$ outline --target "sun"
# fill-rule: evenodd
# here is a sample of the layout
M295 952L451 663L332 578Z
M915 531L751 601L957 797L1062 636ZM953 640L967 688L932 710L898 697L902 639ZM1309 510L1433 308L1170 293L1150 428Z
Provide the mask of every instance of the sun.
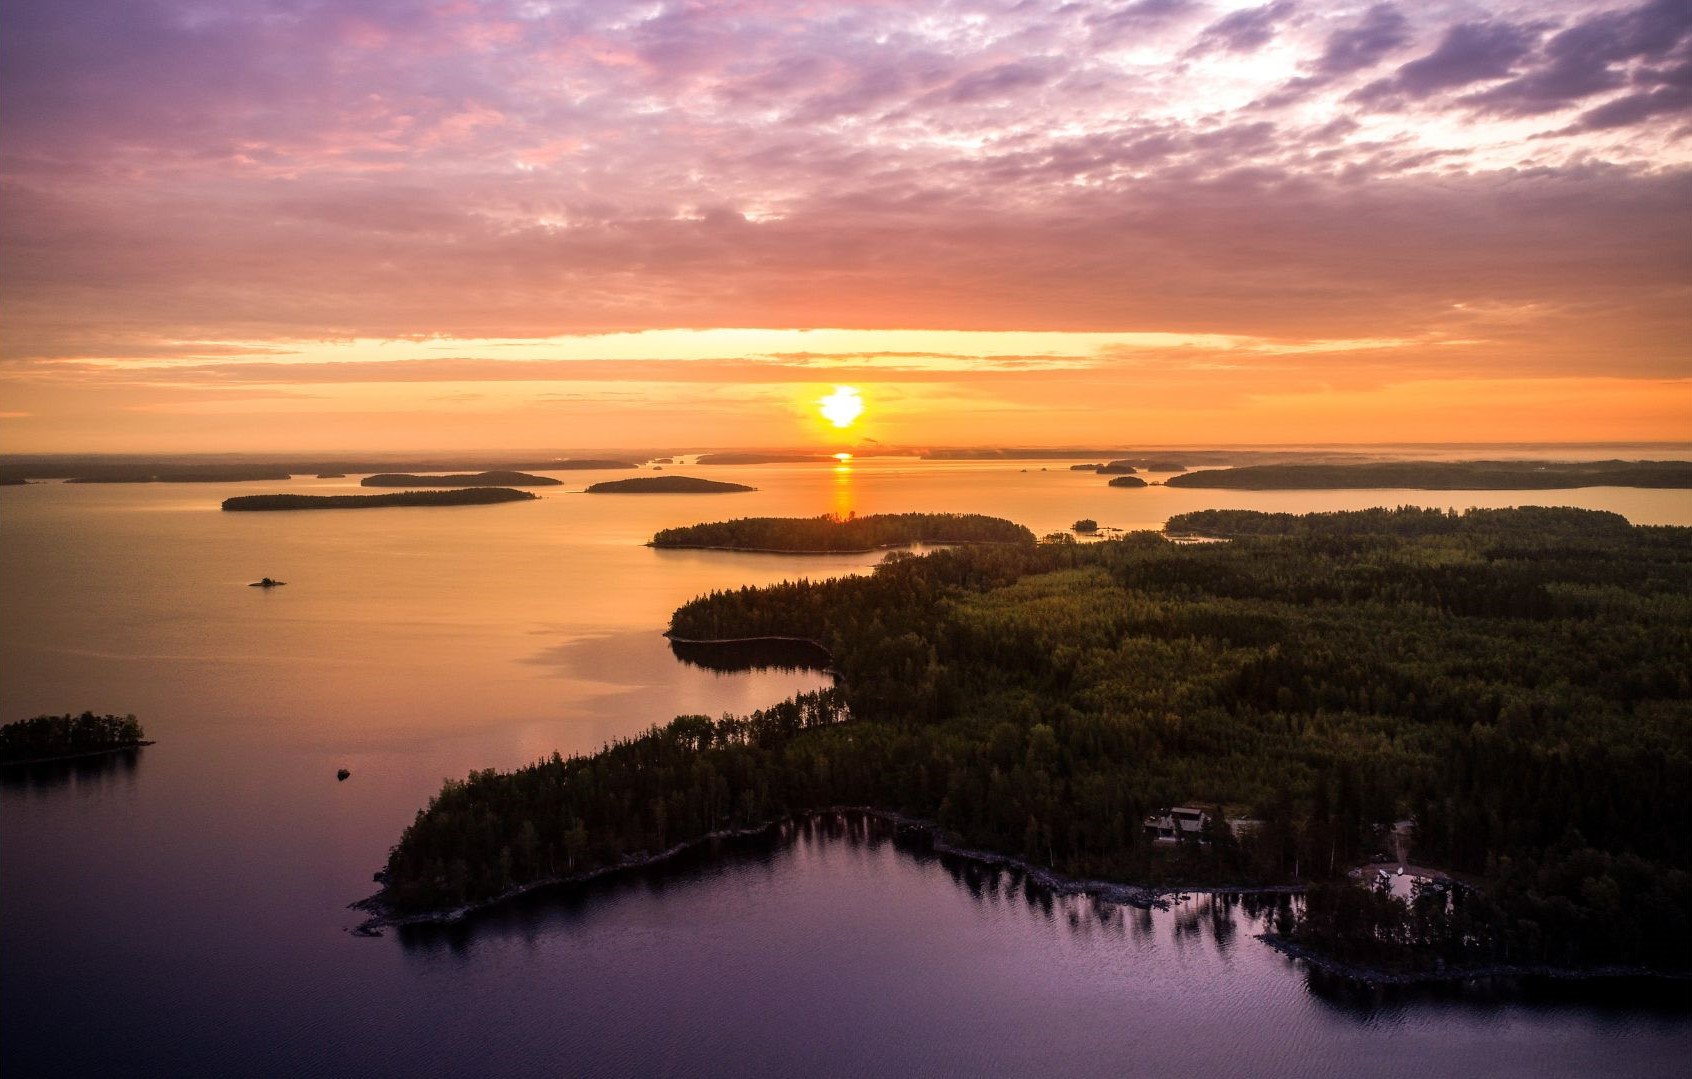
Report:
M837 428L849 427L864 411L864 402L857 388L848 386L835 386L833 393L819 400L818 404L820 413Z

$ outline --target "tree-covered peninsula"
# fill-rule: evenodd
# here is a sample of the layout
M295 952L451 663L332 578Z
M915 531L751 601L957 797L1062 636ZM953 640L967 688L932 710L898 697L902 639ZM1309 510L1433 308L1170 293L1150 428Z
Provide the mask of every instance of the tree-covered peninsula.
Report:
M272 511L317 510L484 505L537 499L537 494L513 489L496 487L492 488L459 488L440 490L412 491L375 495L343 495L323 496L292 494L274 494L231 497L222 502L223 511Z
M1031 545L1036 539L1027 528L1003 519L978 514L908 513L839 518L828 515L811 518L747 518L666 529L655 534L650 545L662 548L700 548L789 553L857 553L916 544L1010 543Z
M134 715L97 715L91 712L79 714L45 715L0 726L0 764L22 764L133 749L152 744L145 740L144 730Z
M586 488L585 494L656 494L679 493L734 493L756 491L755 487L736 483L685 476L662 476L639 477L595 483Z
M362 479L361 486L392 488L420 488L529 487L561 485L562 481L554 478L538 476L518 471L498 470L471 474L423 475L388 473L373 474Z
M867 806L933 821L954 844L1007 854L1079 879L1195 885L1342 883L1347 869L1384 850L1390 821L1414 819L1415 858L1479 884L1452 903L1410 905L1348 884L1313 890L1304 922L1283 927L1301 946L1405 968L1625 964L1685 970L1692 954L1692 700L1692 528L1635 527L1615 514L1563 509L1437 511L1410 508L1292 518L1232 514L1232 542L1181 546L1149 532L1095 544L983 545L892 558L872 575L712 593L675 611L670 632L689 639L791 637L815 640L831 652L840 686L745 720L684 717L591 756L548 760L509 774L486 771L447 785L393 847L376 907L394 916L485 901L527 884L611 869L707 836L829 806ZM1208 808L1199 837L1163 844L1145 835L1145 817L1175 804ZM1176 519L1170 529L1197 531L1215 522ZM1239 816L1259 823L1237 832L1219 822Z
M1428 462L1411 461L1340 464L1269 464L1190 472L1165 481L1167 486L1253 490L1324 489L1523 490L1546 490L1604 486L1648 488L1692 488L1692 461L1609 461L1591 462L1505 461Z

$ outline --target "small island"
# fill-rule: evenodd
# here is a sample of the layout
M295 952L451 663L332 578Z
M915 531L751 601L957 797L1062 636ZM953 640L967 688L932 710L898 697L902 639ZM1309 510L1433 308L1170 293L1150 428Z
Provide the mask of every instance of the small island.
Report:
M1114 477L1108 482L1108 486L1120 488L1142 488L1148 486L1146 481L1134 475L1119 475Z
M652 476L600 482L587 487L585 493L596 494L669 494L694 493L737 493L754 491L758 488L741 484L693 477L672 475L660 477Z
M1169 478L1165 484L1171 487L1258 490L1357 489L1480 490L1551 490L1601 486L1670 489L1692 488L1692 461L1619 461L1578 462L1477 460L1456 462L1391 462L1348 464L1272 464L1197 471Z
M267 589L284 586L286 582L272 578L267 576L256 582L252 582L248 587L255 587Z
M1134 464L1127 460L1114 460L1098 467L1096 471L1101 474L1120 475L1135 474L1138 470Z
M377 495L336 495L320 496L289 494L254 495L233 497L222 501L223 511L281 511L485 505L538 499L534 493L507 488L495 487L402 492Z
M153 743L146 740L143 728L134 716L99 715L86 711L79 715L45 715L0 726L0 765L23 765L133 750Z
M658 532L649 545L662 548L694 548L771 553L810 554L860 553L919 544L1033 543L1034 537L1027 528L1007 520L976 514L909 513L840 518L828 515L811 518L746 518L667 529Z
M1098 522L1094 519L1090 518L1083 518L1076 521L1072 526L1072 531L1079 534L1096 534L1099 530Z
M346 478L346 474L342 472L321 472L316 475L316 479L337 479Z
M538 476L518 471L485 471L472 474L428 475L381 473L367 476L359 482L363 487L406 488L433 487L444 488L513 487L559 486L563 482L555 478Z

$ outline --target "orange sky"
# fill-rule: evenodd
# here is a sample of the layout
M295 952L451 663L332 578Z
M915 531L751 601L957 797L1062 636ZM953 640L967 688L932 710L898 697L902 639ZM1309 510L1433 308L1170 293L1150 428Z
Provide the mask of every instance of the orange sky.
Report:
M901 445L1670 440L1692 438L1692 106L1681 74L1692 61L1692 15L1678 2L1403 3L1003 2L454 3L404 10L361 0L319 8L246 0L215 7L7 3L0 71L0 452L221 451L840 445L860 438ZM865 414L845 435L819 419L815 402L839 384L861 390Z

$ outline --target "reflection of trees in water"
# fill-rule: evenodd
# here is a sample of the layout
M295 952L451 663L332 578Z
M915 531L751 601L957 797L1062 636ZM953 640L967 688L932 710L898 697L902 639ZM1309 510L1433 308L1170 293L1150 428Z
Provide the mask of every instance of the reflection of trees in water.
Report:
M832 663L829 653L820 646L809 642L794 640L762 639L719 643L700 643L671 640L670 647L677 659L686 664L719 673L737 673L753 670L810 671L829 671Z
M445 952L467 956L477 934L514 935L531 942L544 933L585 931L617 901L639 895L657 897L710 886L725 873L755 871L769 880L794 869L788 858L818 853L825 845L840 844L850 853L867 856L890 846L918 865L939 867L979 907L989 910L1023 909L1045 925L1087 940L1116 938L1128 947L1146 947L1165 937L1181 948L1205 945L1226 956L1240 934L1255 935L1272 928L1274 913L1295 901L1286 895L1198 894L1172 897L1167 911L1114 903L1093 896L1055 893L1015 866L988 864L935 850L929 831L856 812L814 814L774 826L765 833L717 840L685 852L660 865L627 871L590 882L539 890L480 913L453 927L419 926L399 931L405 950L431 956Z
M95 790L132 785L139 770L143 749L127 749L119 751L63 760L0 767L0 786L9 791L46 794L68 788L89 788Z

